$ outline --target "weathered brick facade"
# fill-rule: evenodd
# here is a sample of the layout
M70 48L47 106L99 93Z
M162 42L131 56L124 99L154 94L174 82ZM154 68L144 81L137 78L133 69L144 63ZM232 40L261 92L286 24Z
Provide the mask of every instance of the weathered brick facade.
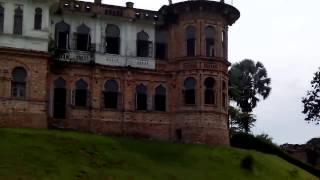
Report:
M0 48L0 123L0 127L17 127L40 128L47 128L47 93L48 61L49 57L47 53L35 52L5 48ZM12 71L18 67L22 67L27 70L26 89L26 98L16 98L12 97Z
M161 8L159 12L164 20L162 27L167 33L168 43L168 52L166 60L156 60L156 69L146 69L134 68L129 66L123 67L107 66L94 63L88 64L82 64L71 62L59 62L53 58L49 60L48 55L40 53L15 50L2 49L0 55L0 67L6 67L0 70L0 96L1 100L0 109L0 127L25 127L44 128L48 127L70 129L101 134L129 136L175 141L180 141L186 143L229 144L228 114L227 110L228 104L228 69L229 65L227 53L227 36L228 26L234 23L239 17L239 12L234 8L221 2L199 1L188 1ZM11 73L14 68L22 66L28 71L27 82L27 92L26 99L14 99L11 95ZM105 83L109 80L115 80L119 85L119 92L118 109L106 109L104 103L104 93ZM88 84L88 93L87 107L76 107L74 94L76 87L76 82L81 79ZM185 32L188 25L196 28L195 55L191 57L186 56L187 52ZM195 90L195 105L186 105L184 100L185 96L185 90L184 83L187 78L192 78L196 81ZM137 98L136 87L141 84L147 87L147 111L137 111ZM166 89L166 111L160 112L155 110L155 91L160 85ZM206 45L205 30L209 26L215 26L214 56L208 57ZM208 77L214 79L214 86L212 90L214 98L214 104L205 104L205 82ZM65 82L62 92L62 106L55 104L55 99L60 98L61 94L57 95L56 83L59 79ZM56 108L65 109L64 118L55 118ZM136 13L128 8L125 12L131 12L130 18Z

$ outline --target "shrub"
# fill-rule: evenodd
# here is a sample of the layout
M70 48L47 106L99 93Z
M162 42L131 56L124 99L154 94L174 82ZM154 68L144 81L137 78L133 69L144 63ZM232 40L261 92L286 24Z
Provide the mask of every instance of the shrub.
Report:
M246 158L245 156L243 160L242 158L241 164L241 168L242 168L249 171L253 171L254 159L252 156L253 155L247 155Z
M297 178L299 175L299 171L295 168L291 170L289 170L290 177L291 176L293 178Z
M295 165L314 175L318 177L320 177L320 170L316 169L309 165L299 160L294 158L282 150L281 148L274 144L264 140L260 138L256 138L255 136L249 134L241 133L233 133L231 137L231 144L233 147L245 149L254 150L269 154L275 155L286 160L286 161Z

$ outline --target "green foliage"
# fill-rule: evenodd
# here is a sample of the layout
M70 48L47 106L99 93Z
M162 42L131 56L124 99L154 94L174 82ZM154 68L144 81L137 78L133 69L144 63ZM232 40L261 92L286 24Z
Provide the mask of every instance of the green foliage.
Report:
M133 140L125 138L112 138L71 132L67 132L40 130L12 130L0 129L0 179L4 179L8 180L15 179L44 179L48 180L81 179L91 179L98 180L103 179L122 180L164 180L168 179L185 180L207 180L211 179L220 180L224 179L251 180L281 180L285 179L296 180L316 180L316 178L303 170L297 168L298 173L297 177L292 177L290 171L296 167L288 163L277 157L268 155L253 151L242 150L226 147L214 147L202 145L188 145L174 144L163 142L155 142L139 140ZM250 173L240 167L241 161L250 154L254 160L253 167L254 171Z
M241 162L241 167L246 170L251 171L253 171L254 163L254 157L253 159L252 155L248 155L244 157Z
M245 59L239 63L233 64L229 72L230 77L229 88L229 93L231 100L235 101L240 108L241 108L242 112L252 112L257 105L256 103L260 101L259 96L262 96L264 100L270 95L271 89L270 85L272 80L268 76L267 71L262 63L260 62L255 63L253 60Z
M256 135L256 138L261 140L262 141L272 144L273 144L273 138L271 137L267 134L259 134L261 135Z
M231 131L238 132L244 132L248 133L251 132L252 126L253 128L256 121L256 120L255 116L251 113L241 112L241 110L231 106L229 107L229 111L230 121Z
M319 177L320 177L320 170L318 170L309 165L302 162L292 157L286 153L280 148L276 145L267 141L264 139L258 138L252 135L243 133L236 133L231 136L231 145L234 147L251 150L254 150L265 153L275 155L282 158L291 163Z
M313 122L318 125L320 124L320 69L319 71L315 73L312 81L311 82L312 89L309 91L307 93L306 97L303 98L302 102L304 105L304 109L303 113L307 115L306 116L305 120L309 122Z

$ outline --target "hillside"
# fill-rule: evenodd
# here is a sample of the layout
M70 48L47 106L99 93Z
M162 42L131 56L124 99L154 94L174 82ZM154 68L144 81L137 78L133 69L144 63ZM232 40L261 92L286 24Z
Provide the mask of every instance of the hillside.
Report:
M277 157L267 155L252 151L247 151L223 147L213 147L198 145L184 145L172 144L161 142L154 142L139 140L132 140L124 138L113 138L70 132L51 131L43 130L22 130L0 129L0 179L92 179L96 180L101 179L114 180L118 179L133 180L156 179L163 180L167 179L172 180L207 180L219 179L238 180L251 180L263 179L268 180L301 179L312 180L316 178L286 162ZM251 154L253 158L253 171L251 171L241 168L241 160Z

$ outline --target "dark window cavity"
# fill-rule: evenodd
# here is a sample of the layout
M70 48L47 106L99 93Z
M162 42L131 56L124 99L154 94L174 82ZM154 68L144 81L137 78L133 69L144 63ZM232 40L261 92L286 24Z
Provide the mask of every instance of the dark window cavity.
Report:
M161 86L161 85L156 88L156 89L154 101L155 105L155 110L158 111L164 111L162 112L166 111L166 88L162 87L164 86Z
M75 98L75 106L80 107L85 107L87 106L88 96L88 84L82 79L80 79L80 80L76 82Z
M110 24L111 25L107 25L106 32L106 43L105 45L106 49L106 53L113 54L120 54L120 30L118 26Z
M225 108L227 107L228 101L227 100L227 96L225 92L222 94L222 107Z
M227 44L227 34L226 30L223 30L222 32L221 39L222 37L222 42L223 56L226 57L227 55L228 50L227 47L228 49Z
M153 45L151 41L149 41L149 36L146 32L142 31L137 34L137 56L140 57L152 57L153 49Z
M41 8L37 8L35 9L34 24L34 29L37 30L41 30L42 28L42 10Z
M139 110L147 110L147 87L142 84L136 87L136 109Z
M14 26L13 31L14 29L13 33L17 35L22 35L23 23L23 11L19 5L15 10L14 19Z
M215 31L214 27L210 26L208 26L208 28L207 26L205 30L206 42L206 56L209 57L214 57L215 55L215 37L214 39L215 35Z
M187 56L195 56L196 46L196 28L193 26L188 26L186 29L186 46Z
M4 25L4 8L0 3L0 33L3 33Z
M227 108L228 103L227 94L227 85L225 81L223 81L222 84L222 88L223 92L222 97L222 106L223 108Z
M195 79L190 77L191 78L187 78L184 83L184 100L186 105L195 105L196 103L196 90L195 92L196 85L196 81Z
M77 50L82 51L89 51L91 43L90 32L90 28L84 24L80 25L77 29Z
M16 68L15 68L12 73L12 82L11 86L12 90L12 97L19 98L25 98L26 96L26 84L27 72L24 68L20 67Z
M118 108L119 96L119 86L116 80L110 80L106 82L105 85L104 100L105 108L112 109L116 109Z
M207 78L205 81L204 86L205 84L205 104L210 105L214 105L215 103L215 89L214 91L215 84L215 80L212 78Z
M62 22L57 23L55 27L55 37L58 49L69 49L69 43L70 29L70 25L66 24L63 20Z
M155 55L157 59L167 59L167 53L168 53L167 51L168 47L167 49L168 44L167 43L167 39L168 35L166 31L161 30L157 30L156 33L156 44L155 44L156 46L155 51L156 49L156 53Z

